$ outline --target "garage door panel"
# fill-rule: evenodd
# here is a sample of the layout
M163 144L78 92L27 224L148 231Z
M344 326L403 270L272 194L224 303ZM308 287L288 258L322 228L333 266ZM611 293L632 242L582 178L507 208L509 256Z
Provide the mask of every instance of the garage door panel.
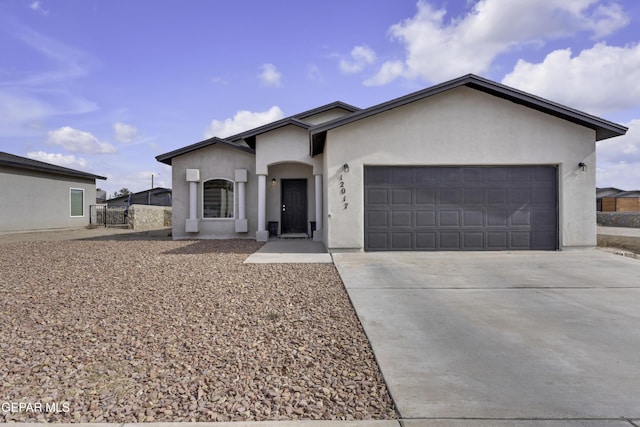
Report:
M485 247L484 239L485 241L485 233L481 231L476 231L474 232L464 232L463 239L463 249L468 250L483 250Z
M487 181L490 183L503 183L507 182L508 175L509 169L501 167L492 167L485 169L487 176Z
M480 205L484 203L485 197L484 190L480 188L462 188L462 204L467 205L478 204Z
M415 250L437 250L437 234L434 230L434 232L416 232L415 235L416 243Z
M416 205L436 205L436 190L433 188L416 188L415 191L415 201Z
M533 217L533 225L539 227L556 227L556 211L535 211Z
M508 214L507 210L491 210L487 212L487 227L506 227L508 222Z
M534 167L534 181L537 183L556 183L557 178L557 174L555 168L547 167Z
M508 231L487 231L486 233L487 249L492 250L500 250L508 247Z
M390 212L391 216L391 227L412 227L413 225L412 216L413 218L413 212L410 210L394 210Z
M448 210L446 211L440 211L438 218L438 226L443 227L461 227L460 216L460 212L456 210Z
M512 184L517 184L526 183L527 185L531 182L532 178L533 168L522 168L512 168L510 172L510 180Z
M487 204L494 205L504 205L508 203L508 198L507 200L508 193L506 188L495 188L486 190Z
M413 174L414 168L395 168L391 169L390 180L390 184L393 186L401 186L406 185L407 182L413 182Z
M377 185L387 185L389 182L390 169L386 168L365 168L364 173L364 186Z
M366 226L371 227L385 227L385 229L388 225L388 211L367 211L366 216Z
M444 250L460 250L461 239L460 232L443 232L445 231L439 233L439 249Z
M365 250L477 250L556 249L558 244L557 171L554 166L454 167L439 167L365 166Z
M438 191L438 199L437 201L439 205L456 205L460 204L461 200L461 189L457 188L439 188Z
M390 189L391 195L391 205L410 205L412 202L412 191L410 188L406 189L399 189L393 188Z
M484 218L485 216L483 211L477 211L465 210L463 213L463 222L462 227L484 227Z
M510 203L518 205L524 205L530 202L531 198L531 188L511 188L510 195Z
M456 184L460 182L460 168L454 167L455 168L449 167L442 167L437 169L438 171L438 183L442 185L443 184L447 185Z
M556 234L555 230L550 230L546 231L537 231L532 233L532 245L531 249L547 249L550 245L556 241Z
M436 211L415 211L415 223L416 227L436 227Z
M414 173L414 178L416 186L421 186L425 185L432 186L436 183L438 175L436 169L432 168L415 168Z
M512 231L510 234L510 249L530 249L531 245L531 233L527 231Z
M533 203L538 204L544 205L548 205L554 201L556 197L556 193L552 189L544 188L535 188L533 191Z
M462 181L465 186L479 186L483 185L485 175L484 171L478 168L462 168L461 173L462 171Z
M527 209L523 209L514 212L511 216L511 226L531 226L531 212Z
M367 240L366 245L369 250L388 250L389 245L387 237L388 232L370 232L366 233Z
M385 206L389 204L388 197L388 190L386 189L372 188L368 188L365 192L366 201L365 201L368 206L374 205L378 205Z
M412 240L412 232L392 232L391 235L391 250L409 250L413 249Z

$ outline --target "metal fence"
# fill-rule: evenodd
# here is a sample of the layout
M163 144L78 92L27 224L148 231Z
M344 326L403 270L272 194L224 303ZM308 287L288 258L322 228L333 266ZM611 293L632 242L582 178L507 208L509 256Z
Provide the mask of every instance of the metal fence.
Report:
M119 206L111 207L104 205L90 205L90 225L107 227L112 226L119 226L128 224L127 211L124 206Z

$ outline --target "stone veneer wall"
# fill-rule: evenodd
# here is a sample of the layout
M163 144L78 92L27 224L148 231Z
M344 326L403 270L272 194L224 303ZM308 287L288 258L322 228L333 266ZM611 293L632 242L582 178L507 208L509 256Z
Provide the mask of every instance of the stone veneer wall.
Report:
M640 228L640 212L597 212L597 224L602 226L617 227L623 227Z
M172 207L159 206L139 205L135 204L130 206L128 216L129 228L135 230L149 230L166 228L172 226Z

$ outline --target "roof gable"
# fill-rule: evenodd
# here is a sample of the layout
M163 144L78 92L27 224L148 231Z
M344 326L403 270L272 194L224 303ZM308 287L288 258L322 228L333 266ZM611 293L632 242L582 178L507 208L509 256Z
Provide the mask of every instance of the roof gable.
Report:
M156 156L156 161L171 165L171 158L202 148L218 143L227 145L255 155L255 142L258 135L283 127L291 125L299 127L307 130L311 128L312 124L305 122L304 119L336 109L341 109L351 113L359 110L359 108L340 101L336 101L316 108L299 113L293 116L288 117L242 132L225 138L213 137L167 153ZM248 146L248 148L237 143L243 140Z
M595 130L597 141L625 134L628 129L623 126L542 98L501 84L472 74L464 76L358 111L337 119L311 127L310 132L310 153L314 156L323 152L327 131L420 100L461 86L465 86L533 109Z
M228 146L251 154L255 154L255 152L252 148L233 143L227 140L215 137L178 149L174 150L173 151L156 156L156 160L171 166L172 158L203 148L217 144Z
M106 177L101 176L56 165L27 158L3 152L0 152L0 165L21 169L33 170L43 172L59 175L82 178L89 179L97 179L106 180Z

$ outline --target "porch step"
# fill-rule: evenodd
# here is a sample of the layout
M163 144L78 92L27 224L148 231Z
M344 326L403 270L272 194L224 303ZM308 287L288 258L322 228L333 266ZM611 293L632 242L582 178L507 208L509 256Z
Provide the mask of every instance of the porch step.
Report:
M306 233L287 233L285 234L281 234L280 237L282 239L307 239L308 237Z

